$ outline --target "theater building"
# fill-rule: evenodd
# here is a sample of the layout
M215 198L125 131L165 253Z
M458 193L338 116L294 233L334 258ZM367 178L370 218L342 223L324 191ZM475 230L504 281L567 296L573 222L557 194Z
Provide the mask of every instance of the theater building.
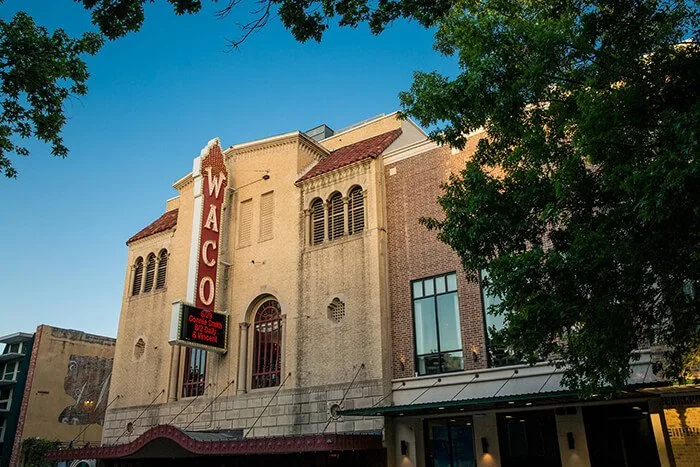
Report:
M106 465L224 465L347 466L632 465L639 454L662 467L674 462L659 381L650 369L654 356L647 350L634 365L629 394L623 400L583 402L560 386L561 375L546 363L525 367L490 345L486 329L499 324L483 313L491 298L483 296L480 285L464 276L457 256L419 223L421 216L441 216L436 199L449 175L460 170L483 134L471 135L463 152L437 146L417 126L390 113L336 132L324 125L308 132L292 132L225 148L214 138L194 160L192 170L173 185L178 195L166 201L163 215L128 240L128 257L110 395L116 401L107 409L101 447L51 453L51 459L93 458ZM607 465L599 453L615 451L624 460ZM687 396L687 408L698 406L695 396ZM613 436L622 441L613 446L604 443Z

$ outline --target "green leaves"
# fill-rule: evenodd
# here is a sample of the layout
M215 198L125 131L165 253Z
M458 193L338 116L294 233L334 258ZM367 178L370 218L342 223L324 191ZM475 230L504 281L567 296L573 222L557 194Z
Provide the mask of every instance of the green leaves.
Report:
M656 1L514 2L465 1L440 22L435 48L458 57L462 72L452 80L437 74L418 74L410 91L401 95L404 114L436 128L432 138L463 148L466 134L481 126L489 133L459 177L452 177L440 201L446 216L445 221L425 220L427 227L438 229L440 238L458 251L467 270L488 269L491 291L504 298L497 311L505 315L508 326L501 336L516 355L530 362L556 357L565 370L565 383L587 395L606 387L618 390L624 387L635 350L653 345L665 352L660 369L671 379L682 380L696 371L700 352L700 309L697 296L683 292L685 283L696 287L700 278L700 165L698 155L700 48L696 39L683 43L689 31L698 31L698 13L687 5Z
M0 21L0 102L2 109L0 116L0 173L11 178L16 177L17 173L9 158L12 153L22 156L29 155L27 148L21 144L21 140L34 137L51 145L51 154L64 158L68 153L60 133L66 119L63 110L63 103L71 94L83 95L87 92L86 81L88 77L87 67L81 56L85 54L95 54L102 45L101 35L87 33L77 39L71 39L63 30L58 29L51 34L44 28L37 26L26 13L18 12L10 22Z

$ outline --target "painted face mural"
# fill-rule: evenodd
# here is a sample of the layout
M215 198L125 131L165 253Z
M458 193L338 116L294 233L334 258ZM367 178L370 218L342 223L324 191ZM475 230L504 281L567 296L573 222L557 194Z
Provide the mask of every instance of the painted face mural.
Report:
M113 361L112 359L88 356L71 355L64 381L64 387L65 393L75 400L75 403L63 409L58 418L60 423L77 425L94 424L102 424L107 404L109 385Z

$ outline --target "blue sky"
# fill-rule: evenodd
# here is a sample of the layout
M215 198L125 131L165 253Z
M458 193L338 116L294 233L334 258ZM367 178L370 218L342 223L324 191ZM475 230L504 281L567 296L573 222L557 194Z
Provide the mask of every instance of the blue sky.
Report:
M219 135L224 146L295 130L306 130L324 122L336 129L399 107L398 93L409 88L414 70L452 72L456 64L432 51L432 33L415 24L399 21L377 38L364 27L355 29L331 27L322 43L298 44L276 19L246 41L239 51L227 52L226 38L237 38L236 18L214 19L215 5L206 2L204 12L194 16L177 17L163 0L148 6L143 30L106 45L96 57L86 57L91 75L88 95L70 100L66 106L68 121L63 134L71 155L65 160L52 157L47 146L30 141L31 157L13 160L20 177L14 181L0 177L0 241L2 256L0 277L1 310L0 336L18 331L30 332L42 323L116 336L126 265L126 239L163 213L166 198L176 195L171 184L191 169L191 162L208 140ZM71 0L6 0L0 6L0 16L7 21L21 8L50 30L61 27L74 36L91 28L88 14Z

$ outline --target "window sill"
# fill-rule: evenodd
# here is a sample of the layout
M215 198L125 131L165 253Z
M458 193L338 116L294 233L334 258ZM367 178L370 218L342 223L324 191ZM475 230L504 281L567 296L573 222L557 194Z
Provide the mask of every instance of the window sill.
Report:
M359 233L355 233L351 235L345 235L341 237L331 240L327 240L323 242L318 244L312 245L307 244L304 249L305 252L311 252L316 251L335 246L340 245L354 241L363 238L367 236L370 231L366 229Z
M129 297L129 301L136 300L137 300L144 297L154 296L167 291L167 287L162 287L164 288L156 289L146 292L142 292L137 295L132 295Z

